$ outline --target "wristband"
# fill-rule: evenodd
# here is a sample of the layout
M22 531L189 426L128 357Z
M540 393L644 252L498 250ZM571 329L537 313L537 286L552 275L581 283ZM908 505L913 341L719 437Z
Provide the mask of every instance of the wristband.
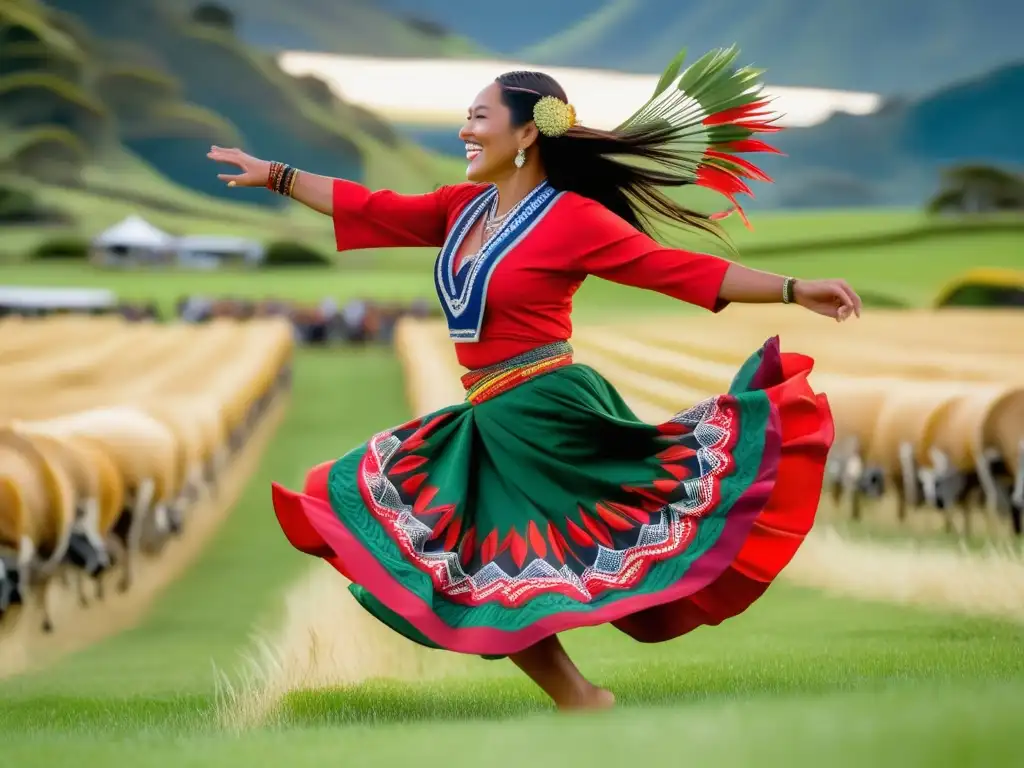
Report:
M786 277L783 282L782 293L782 303L787 304L791 303L793 299L793 286L795 282L795 279L791 277Z

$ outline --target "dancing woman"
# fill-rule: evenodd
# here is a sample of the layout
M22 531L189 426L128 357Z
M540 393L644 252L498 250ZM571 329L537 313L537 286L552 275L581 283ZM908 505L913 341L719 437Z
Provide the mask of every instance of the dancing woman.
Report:
M298 550L326 560L351 581L350 590L365 609L394 630L422 645L491 658L510 658L563 709L609 707L615 698L583 677L558 642L559 632L607 622L640 642L662 642L737 615L759 598L790 560L813 524L834 427L826 398L809 387L810 357L782 352L773 336L740 367L728 391L698 403L658 425L641 422L601 374L572 360L570 312L573 294L588 275L656 291L717 313L731 303L790 302L839 321L860 313L861 301L843 280L799 280L750 269L722 257L665 247L652 239L650 226L656 216L721 237L718 222L674 203L660 188L695 184L721 192L734 204L746 178L769 180L736 152L772 150L752 135L775 129L764 117L756 71L732 68L736 50L712 52L682 72L680 56L666 70L652 99L615 131L580 126L563 89L547 74L518 71L502 75L477 94L460 134L466 146L468 181L416 196L379 191L214 146L209 158L237 166L240 172L218 176L233 186L267 186L333 218L338 250L408 246L439 248L433 279L464 374L466 400L381 432L339 458L311 468L301 494L273 483L273 507L286 537Z

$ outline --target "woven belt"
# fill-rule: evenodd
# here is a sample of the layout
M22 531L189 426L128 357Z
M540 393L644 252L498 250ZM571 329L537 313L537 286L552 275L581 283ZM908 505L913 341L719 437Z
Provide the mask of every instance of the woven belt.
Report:
M474 405L490 399L517 386L522 383L539 375L573 363L573 350L568 341L559 341L542 346L490 366L468 372L460 378L467 393L466 399Z

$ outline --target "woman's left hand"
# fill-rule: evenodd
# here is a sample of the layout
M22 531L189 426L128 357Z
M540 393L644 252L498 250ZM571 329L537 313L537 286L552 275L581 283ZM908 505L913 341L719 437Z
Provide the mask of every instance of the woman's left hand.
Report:
M795 303L817 313L834 319L838 322L844 321L852 315L860 317L862 306L861 299L845 280L796 280L793 289L793 299Z
M228 183L228 186L249 187L262 187L267 185L269 179L271 163L252 156L236 148L224 148L217 146L212 146L207 156L217 162L226 163L236 166L240 172L235 174L218 174L217 178Z

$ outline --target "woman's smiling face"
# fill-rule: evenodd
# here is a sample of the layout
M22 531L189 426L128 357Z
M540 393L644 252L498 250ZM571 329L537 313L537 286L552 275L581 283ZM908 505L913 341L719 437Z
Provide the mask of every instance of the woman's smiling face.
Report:
M514 158L521 145L521 129L514 128L511 123L511 112L502 100L501 89L497 83L493 83L478 94L467 114L467 121L458 134L465 143L468 163L466 174L469 181L482 182L492 182L514 171Z

